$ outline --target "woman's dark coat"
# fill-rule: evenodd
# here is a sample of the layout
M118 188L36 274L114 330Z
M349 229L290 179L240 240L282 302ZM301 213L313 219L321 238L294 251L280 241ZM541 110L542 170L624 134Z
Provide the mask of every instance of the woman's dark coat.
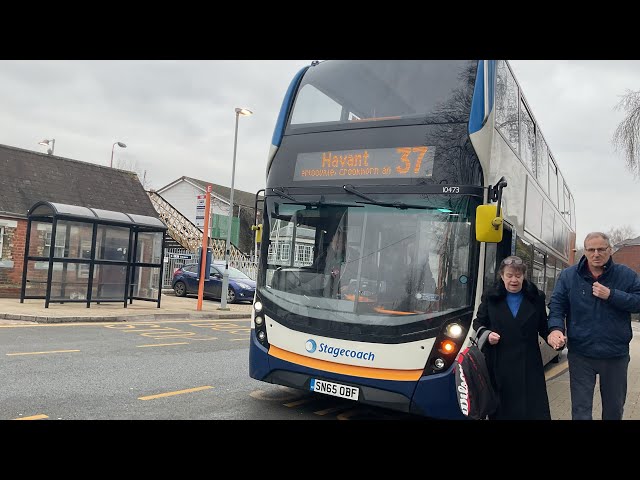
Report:
M507 291L501 279L496 287L484 293L473 326L476 331L482 326L500 334L500 341L495 345L490 345L488 340L483 348L492 382L500 399L500 407L489 419L543 419L550 420L550 412L538 335L546 341L548 332L545 296L534 284L524 280L522 289L524 296L515 319L506 301Z

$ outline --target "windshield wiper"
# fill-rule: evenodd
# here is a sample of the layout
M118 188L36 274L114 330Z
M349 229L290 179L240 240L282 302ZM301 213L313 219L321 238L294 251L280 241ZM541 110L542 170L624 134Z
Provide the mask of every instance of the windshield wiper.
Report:
M292 201L299 205L307 207L319 207L323 206L334 207L353 207L362 208L362 205L357 205L341 203L327 202L324 196L321 196L319 201L311 202L301 201L286 193L280 188L275 187L271 189L274 193L281 197Z
M297 202L297 200L293 197L289 195L280 189L278 188L272 188L273 193L274 193L281 197L282 198L288 199L292 201Z
M381 202L370 197L362 193L355 189L354 185L343 185L343 189L347 192L355 195L361 198L372 204L380 206L391 207L401 209L407 209L411 208L418 209L427 209L432 210L436 209L435 207L416 205L406 204L402 202ZM359 203L365 203L363 202L356 202Z

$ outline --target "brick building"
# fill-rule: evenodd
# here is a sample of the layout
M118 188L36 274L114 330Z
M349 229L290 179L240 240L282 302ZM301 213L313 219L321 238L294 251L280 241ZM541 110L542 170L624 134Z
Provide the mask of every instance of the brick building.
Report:
M640 236L636 237L636 238L625 240L619 243L614 246L614 252L612 256L614 262L626 265L631 268L640 275ZM640 314L636 313L637 314L632 314L632 318L640 322Z
M626 265L631 268L639 274L640 274L640 236L633 239L629 239L619 243L614 246L613 261L617 263Z
M22 279L26 238L27 216L29 209L39 201L46 201L148 216L159 218L148 196L135 173L99 165L4 145L0 145L0 297L10 297L19 298Z

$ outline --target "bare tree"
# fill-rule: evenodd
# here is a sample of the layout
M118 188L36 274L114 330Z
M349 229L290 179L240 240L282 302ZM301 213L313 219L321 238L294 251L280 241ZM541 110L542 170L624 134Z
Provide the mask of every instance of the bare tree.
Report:
M627 90L618 104L615 108L617 110L624 110L626 113L625 117L615 130L612 140L616 151L622 151L627 168L636 179L640 179L640 91L635 91Z
M151 183L150 179L147 176L147 171L141 169L135 159L130 159L126 160L121 158L114 161L114 168L130 171L136 173L142 185L145 190L149 190Z
M634 228L629 225L624 225L624 226L612 228L607 232L605 232L609 237L611 246L614 246L619 243L625 240L637 237Z

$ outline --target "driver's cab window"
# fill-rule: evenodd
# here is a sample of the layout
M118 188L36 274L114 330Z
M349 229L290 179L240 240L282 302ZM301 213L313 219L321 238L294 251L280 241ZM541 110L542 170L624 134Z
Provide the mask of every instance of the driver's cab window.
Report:
M484 290L486 290L493 287L498 279L498 274L499 266L503 259L513 254L512 251L513 233L510 225L506 221L504 224L502 241L498 243L487 243L485 247L485 253Z

